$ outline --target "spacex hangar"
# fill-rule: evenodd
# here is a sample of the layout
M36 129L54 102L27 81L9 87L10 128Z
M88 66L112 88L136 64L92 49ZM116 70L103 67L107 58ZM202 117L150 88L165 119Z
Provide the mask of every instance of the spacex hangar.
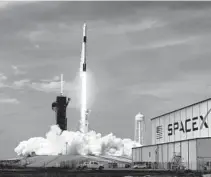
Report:
M132 159L134 164L146 164L153 168L168 169L179 168L183 168L193 170L210 170L211 162L211 98L199 102L171 112L155 117L151 119L152 133L152 145L144 145L140 147L136 147L132 149Z

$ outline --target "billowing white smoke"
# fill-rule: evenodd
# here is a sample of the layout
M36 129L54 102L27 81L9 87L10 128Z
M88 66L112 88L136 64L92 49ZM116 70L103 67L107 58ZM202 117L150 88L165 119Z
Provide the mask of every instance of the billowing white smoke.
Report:
M106 155L123 156L121 155L127 156L131 156L132 147L140 146L141 145L129 139L121 139L116 137L112 133L102 137L100 133L98 133L91 131L85 134L78 131L78 132L67 131L63 131L61 135L61 129L56 125L52 125L50 131L46 134L46 138L38 137L28 139L30 140L20 142L20 143L15 149L16 153L21 156L25 156L30 155L34 153L37 155L49 155L68 154L72 154L77 155L75 154L86 155Z

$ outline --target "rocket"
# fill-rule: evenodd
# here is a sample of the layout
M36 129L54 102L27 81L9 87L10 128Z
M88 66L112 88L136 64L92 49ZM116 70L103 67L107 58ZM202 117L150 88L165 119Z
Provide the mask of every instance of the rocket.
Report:
M87 38L87 26L85 23L83 26L83 35L81 56L80 67L81 85L81 121L80 130L84 133L88 132L88 118L87 101L87 76L86 78L87 72L86 74L87 68L86 52Z
M82 66L81 69L82 67L82 72L86 72L86 50L87 36L87 29L86 22L83 27L83 34L82 49L81 62Z

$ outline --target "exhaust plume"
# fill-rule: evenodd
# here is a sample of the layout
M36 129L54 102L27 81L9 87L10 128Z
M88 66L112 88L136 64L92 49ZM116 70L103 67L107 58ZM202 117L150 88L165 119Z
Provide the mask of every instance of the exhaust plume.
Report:
M95 131L91 131L85 134L78 131L77 132L69 131L63 131L61 135L61 129L56 125L50 127L50 131L46 134L46 138L40 137L31 138L25 141L20 142L18 146L13 150L20 156L26 156L34 154L39 155L53 155L66 154L66 153L74 155L103 155L126 156L130 157L131 155L132 147L140 146L141 145L129 139L121 139L117 137L111 133L103 137L100 133L96 133Z
M64 94L71 98L71 104L68 105L69 108L75 108L79 110L81 110L81 103L82 97L81 92L82 94L82 87L81 74L82 73L78 72L74 80L70 82L63 81L64 83ZM91 109L94 102L97 94L98 92L98 88L96 83L94 74L90 71L90 70L86 72L86 94L87 104L87 108ZM59 88L60 84L58 81L58 94L59 92Z

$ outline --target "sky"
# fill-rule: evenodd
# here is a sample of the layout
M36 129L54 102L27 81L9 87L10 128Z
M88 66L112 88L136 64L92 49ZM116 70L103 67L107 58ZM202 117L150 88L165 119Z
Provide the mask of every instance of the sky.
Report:
M16 156L14 149L22 140L26 140L32 137L44 136L49 130L51 125L55 124L55 116L50 106L59 93L59 76L63 72L65 83L65 94L72 98L67 110L68 124L68 130L77 131L80 115L79 107L77 102L78 86L78 74L80 62L82 34L82 27L84 22L88 24L87 68L89 76L88 83L88 104L91 111L89 118L90 128L104 135L112 132L119 138L134 138L134 123L135 115L139 112L145 115L147 131L145 138L146 145L151 143L151 134L150 119L156 116L210 97L211 82L210 78L211 54L211 2L206 2L0 2L0 136L0 158L10 158Z

